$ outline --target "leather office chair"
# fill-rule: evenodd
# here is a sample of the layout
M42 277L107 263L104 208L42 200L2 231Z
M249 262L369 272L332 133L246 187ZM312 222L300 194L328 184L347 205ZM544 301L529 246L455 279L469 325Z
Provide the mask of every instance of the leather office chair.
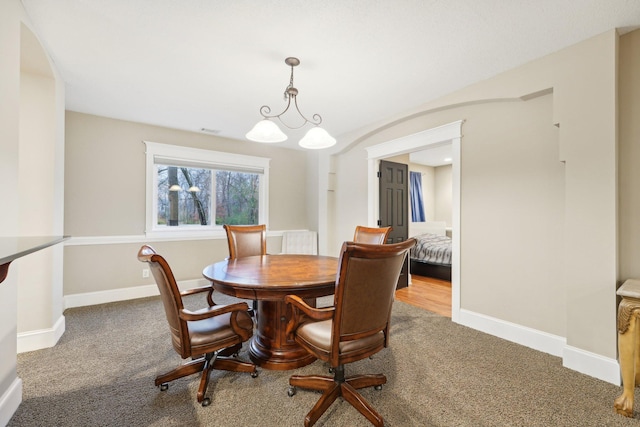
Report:
M266 255L266 225L223 225L226 232L229 250L229 259L258 255Z
M387 240L388 235L391 231L393 227L386 227L374 228L362 226L356 226L353 241L358 243L377 244L385 244Z
M254 364L241 361L229 356L236 355L241 348L243 342L248 340L253 334L253 322L247 313L248 307L245 302L226 305L215 305L212 298L213 288L209 285L180 292L172 272L166 260L147 245L143 245L138 252L138 259L149 264L150 268L160 292L171 334L171 338L174 349L183 359L189 358L193 360L155 378L155 385L165 391L171 381L202 371L197 400L204 406L208 406L211 402L209 397L205 397L211 369L218 369L237 372L249 372L254 379L258 374ZM182 297L206 292L209 308L193 311L184 308Z
M233 259L250 256L261 255L266 255L266 225L228 225L222 225L226 232L229 251L229 259ZM257 301L253 300L252 307L249 313L253 318L257 312Z
M356 390L361 388L373 386L379 389L387 380L383 374L354 376L345 378L344 364L354 362L368 357L388 346L389 340L390 318L396 284L407 253L417 242L412 238L404 242L393 244L377 245L346 242L342 245L333 307L321 308L310 307L299 296L291 295L285 296L285 302L292 307L292 315L287 325L287 334L310 353L329 364L333 369L334 376L305 376L293 375L290 379L289 396L294 396L298 387L324 392L321 397L305 418L305 426L312 426L340 395L376 426L383 426L383 419L375 410Z

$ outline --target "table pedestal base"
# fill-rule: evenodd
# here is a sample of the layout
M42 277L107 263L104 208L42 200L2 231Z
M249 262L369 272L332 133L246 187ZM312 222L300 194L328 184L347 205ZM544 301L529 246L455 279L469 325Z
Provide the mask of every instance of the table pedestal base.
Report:
M262 368L276 370L288 370L305 366L315 361L315 357L310 354L293 340L287 340L286 333L286 325L288 320L286 310L286 304L282 301L265 301L258 301L257 320L257 330L250 342L249 356L253 362Z

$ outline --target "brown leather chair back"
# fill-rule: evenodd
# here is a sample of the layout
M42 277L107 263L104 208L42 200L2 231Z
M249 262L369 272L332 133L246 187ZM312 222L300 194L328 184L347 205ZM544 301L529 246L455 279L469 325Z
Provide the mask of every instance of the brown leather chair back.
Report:
M354 341L355 345L368 355L372 354L387 346L391 309L398 278L409 249L417 243L413 238L400 243L383 245L348 242L343 243L335 296L335 313L333 321L331 360L333 366L361 359L363 354L349 347L349 341Z
M143 245L138 253L138 259L143 262L147 262L154 277L160 293L171 334L172 344L176 352L183 358L190 357L191 351L187 322L179 318L179 313L184 307L180 292L170 267L165 259L154 251L154 249L147 245Z
M287 326L287 334L310 353L319 359L330 363L334 373L333 378L319 375L292 375L289 380L289 396L294 396L297 386L322 392L321 397L305 418L305 426L313 426L339 395L353 406L374 425L382 427L385 421L356 389L367 387L379 387L387 382L384 374L345 376L344 365L369 357L388 346L392 303L397 282L408 251L416 244L416 240L412 238L406 241L394 244L371 244L344 242L341 251L333 307L313 308L297 295L287 295L284 300L291 308L291 316Z
M251 225L247 226L229 225L224 224L224 228L227 234L227 238L229 249L229 259L258 255L266 255L266 225Z
M388 235L393 227L384 227L376 228L361 226L356 226L353 241L358 243L375 244L382 244L386 243Z
M249 339L253 333L253 322L247 313L248 305L244 302L240 302L216 306L212 298L213 286L202 286L180 291L170 267L164 258L147 245L143 245L138 252L138 259L149 265L160 292L171 334L172 345L182 359L191 358L192 360L156 377L155 384L165 391L168 387L168 383L177 379L201 372L201 377L196 400L206 407L211 403L211 398L205 397L211 370L216 369L237 372L250 372L253 377L257 376L256 366L252 363L242 361L231 356L240 350L243 342ZM184 309L182 296L206 294L208 308L193 310Z

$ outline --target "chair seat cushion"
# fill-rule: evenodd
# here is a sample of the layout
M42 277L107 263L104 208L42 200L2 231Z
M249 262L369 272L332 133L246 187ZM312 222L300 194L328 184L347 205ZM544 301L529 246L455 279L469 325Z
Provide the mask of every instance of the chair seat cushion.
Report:
M230 323L231 313L227 313L203 320L187 322L189 331L193 355L206 353L217 349L211 347L223 348L230 344L227 343L237 340L242 341L240 337L233 330ZM253 330L253 322L248 313L242 311L237 313L237 318L238 324L242 329Z
M327 360L329 356L331 347L331 342L332 320L320 321L307 321L301 323L296 332L296 340L319 358L323 360ZM384 332L379 332L371 336L354 340L341 342L339 347L341 357L347 357L351 354L364 352L369 349L379 348L384 342Z

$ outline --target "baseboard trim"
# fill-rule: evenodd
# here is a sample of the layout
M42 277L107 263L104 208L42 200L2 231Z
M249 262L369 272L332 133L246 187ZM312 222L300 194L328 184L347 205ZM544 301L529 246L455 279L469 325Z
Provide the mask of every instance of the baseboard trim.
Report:
M6 426L17 410L22 401L22 380L17 376L0 398L0 426Z
M17 353L21 353L38 350L55 346L65 330L65 319L63 314L51 328L50 328L18 333L17 336Z
M152 285L144 285L133 287L107 290L77 294L72 294L64 296L64 305L65 309L79 307L122 301L159 295L158 287L154 284ZM206 285L210 282L204 279L196 279L180 281L178 283L179 289L186 289Z
M567 345L566 338L544 332L481 314L461 309L458 323L471 328L548 354L562 358L565 367L616 385L620 385L619 365L617 360L608 358Z
M563 366L568 368L613 384L619 386L622 384L621 379L621 374L619 362L615 359L609 358L571 346L566 346L564 350L563 359Z
M562 357L566 342L565 338L499 319L462 309L460 311L460 324L521 345L556 356Z

